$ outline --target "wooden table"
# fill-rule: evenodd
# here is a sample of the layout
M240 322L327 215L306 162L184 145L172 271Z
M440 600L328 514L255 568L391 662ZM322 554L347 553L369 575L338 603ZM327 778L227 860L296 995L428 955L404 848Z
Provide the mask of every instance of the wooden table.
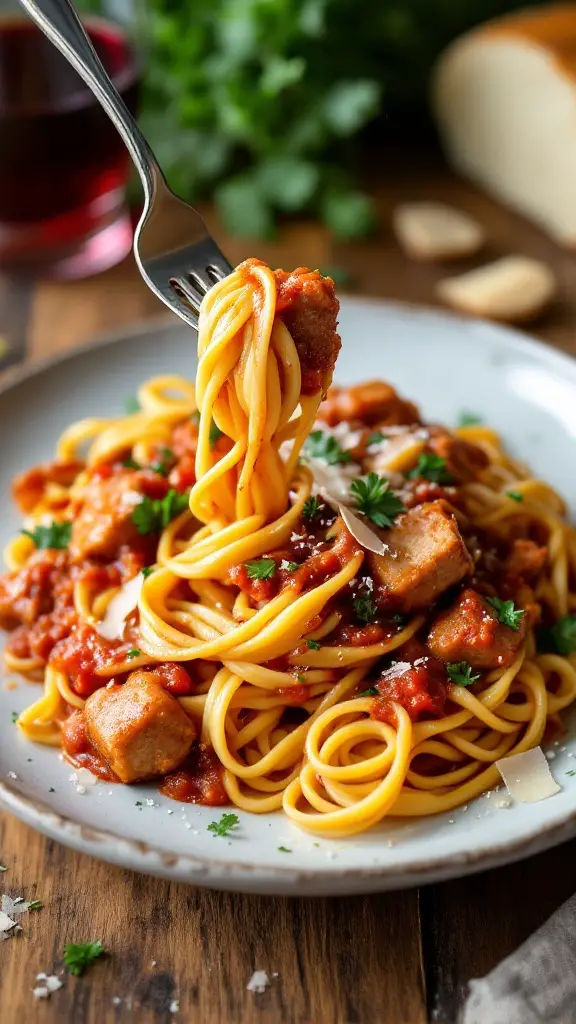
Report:
M0 862L9 867L1 880L7 893L42 898L43 909L25 918L25 935L0 944L1 1024L34 1021L44 1024L163 1024L177 1021L211 1024L421 1024L428 1021L454 1023L470 978L482 975L518 946L574 890L576 841L521 864L424 889L354 898L304 900L221 894L139 876L78 855L36 834L10 816L0 814ZM554 309L535 331L557 347L576 353L576 256L561 252L539 232L452 177L437 163L423 173L418 160L412 172L391 167L375 191L382 219L382 234L357 246L335 246L318 226L292 225L275 244L250 244L220 237L233 263L254 252L278 266L346 267L362 293L430 303L441 269L418 265L403 258L391 236L388 214L399 198L445 198L479 215L490 232L489 256L514 251L542 257L556 269L561 293ZM94 334L162 313L155 299L141 283L130 259L94 280L69 284L0 282L0 333L19 358L38 358L87 342ZM35 1004L31 992L36 973L60 967L64 942L100 938L111 955L97 963L80 980L67 975L65 986L46 1002ZM278 972L266 994L254 995L245 988L254 969ZM168 1011L172 1000L179 1000L179 1014ZM386 375L386 351L382 351L381 374Z

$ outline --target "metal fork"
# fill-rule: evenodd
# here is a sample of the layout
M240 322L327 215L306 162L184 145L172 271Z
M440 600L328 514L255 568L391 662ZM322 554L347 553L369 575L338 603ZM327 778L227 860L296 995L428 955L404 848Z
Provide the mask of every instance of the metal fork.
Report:
M197 329L199 307L203 297L212 285L229 274L232 268L221 252L199 213L172 192L148 143L105 70L90 41L70 0L20 0L21 4L43 32L70 62L92 91L122 136L140 176L144 191L144 208L135 233L133 252L141 274L148 287L185 322Z

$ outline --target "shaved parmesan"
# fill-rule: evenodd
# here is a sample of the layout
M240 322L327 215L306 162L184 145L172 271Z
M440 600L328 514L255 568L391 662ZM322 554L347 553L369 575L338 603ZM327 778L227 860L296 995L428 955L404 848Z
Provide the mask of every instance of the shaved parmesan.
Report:
M9 917L7 913L2 910L0 913L0 933L4 933L8 932L15 927L16 923L13 919Z
M125 622L130 613L137 608L140 593L145 579L139 572L135 577L122 586L118 592L109 603L103 620L94 626L97 633L106 639L112 640L117 639L123 639Z
M361 518L353 513L345 504L338 503L338 510L345 524L349 531L361 546L374 553L381 555L385 553L389 550L387 545L381 539Z
M262 970L255 970L247 985L247 990L253 992L261 994L265 992L270 983L270 980L266 972Z
M524 752L497 760L496 765L505 783L509 793L516 801L524 803L538 802L551 796L560 791L561 787L557 784L552 775L546 758L541 748L537 747Z
M360 467L354 463L331 465L312 457L305 459L313 475L315 485L314 490L318 493L327 501L332 504L347 500L349 495L349 490L351 482L360 475Z

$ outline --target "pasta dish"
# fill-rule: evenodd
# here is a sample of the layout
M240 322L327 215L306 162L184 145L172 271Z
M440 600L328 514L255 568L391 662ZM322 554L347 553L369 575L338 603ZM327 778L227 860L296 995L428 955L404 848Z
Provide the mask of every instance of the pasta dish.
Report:
M87 418L69 427L58 441L55 460L16 477L13 494L24 514L23 530L5 548L6 573L0 577L0 625L10 633L4 655L8 669L42 683L42 694L16 720L27 740L62 748L69 762L121 784L155 779L163 793L177 800L236 807L259 814L281 809L294 824L317 834L348 837L387 817L428 816L463 805L500 781L498 760L529 750L563 728L560 713L576 698L575 537L559 495L507 455L495 431L478 421L453 430L423 422L417 408L380 379L344 388L331 385L340 342L337 332L338 304L331 279L303 268L287 274L252 258L211 289L200 310L196 385L181 377L161 375L140 386L134 409L114 419Z

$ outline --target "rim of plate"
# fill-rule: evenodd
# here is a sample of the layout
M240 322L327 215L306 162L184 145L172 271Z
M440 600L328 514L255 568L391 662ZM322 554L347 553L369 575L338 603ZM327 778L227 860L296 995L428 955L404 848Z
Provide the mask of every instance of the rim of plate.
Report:
M325 870L257 865L188 854L172 854L152 844L129 839L114 831L88 827L72 818L55 811L33 796L23 794L4 780L0 780L0 805L30 826L83 853L88 853L106 861L144 872L202 884L228 879L234 882L261 876L292 883L326 881L331 892L335 891L334 884L349 879L396 881L399 888L479 871L541 852L572 837L576 832L576 806L570 811L564 810L546 823L536 823L517 840L494 842L481 850L469 850L448 861L443 855L432 858L419 854L402 865L397 864ZM502 339L507 346L539 358L564 370L576 388L576 360L569 353L558 350L518 329L479 318L466 317L452 311L426 305L385 299L345 295L340 304L344 307L370 307L375 310L392 310L415 319L452 320L493 340ZM118 344L127 339L160 331L181 332L187 328L181 321L159 316L98 334L86 343L20 367L8 368L0 385L0 396L26 380L39 376L60 364L97 349ZM129 852L131 863L127 865L126 856Z

